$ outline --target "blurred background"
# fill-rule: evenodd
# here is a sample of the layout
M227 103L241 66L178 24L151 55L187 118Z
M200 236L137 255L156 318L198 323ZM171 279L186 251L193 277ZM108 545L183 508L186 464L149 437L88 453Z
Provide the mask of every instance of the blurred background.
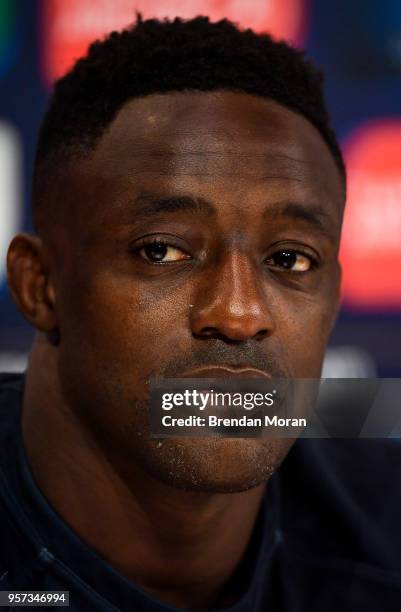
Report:
M136 9L146 17L191 17L206 13L214 20L227 17L243 26L271 33L307 50L307 54L326 73L326 95L333 125L342 145L348 168L348 200L341 254L344 271L342 310L328 349L323 375L339 377L401 377L401 0L0 0L0 371L17 371L24 368L33 333L11 301L5 278L5 256L11 236L20 230L31 231L30 184L37 132L55 78L61 76L86 49L89 42L114 29L119 29L133 22Z

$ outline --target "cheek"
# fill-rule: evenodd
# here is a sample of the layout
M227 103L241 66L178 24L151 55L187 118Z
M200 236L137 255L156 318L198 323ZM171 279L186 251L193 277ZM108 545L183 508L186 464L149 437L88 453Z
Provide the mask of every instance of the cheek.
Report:
M149 378L175 359L188 340L187 324L189 303L185 291L174 291L174 296L167 292L163 295L150 295L138 284L115 276L98 274L91 278L69 304L64 314L59 355L59 372L63 392L70 406L89 423L89 427L106 435L110 444L113 440L122 447L128 442L131 449L133 439L138 442L138 436L148 431Z
M278 326L277 331L288 361L291 365L292 376L299 378L320 378L321 369L333 315L333 309L330 304L325 301L304 296L300 296L296 301L286 302L283 306L281 321Z
M104 274L93 277L73 302L70 310L65 316L66 323L62 332L70 348L71 359L78 348L81 355L85 354L93 367L111 367L123 374L125 370L137 379L147 377L160 366L171 360L173 353L180 349L184 336L187 337L188 315L188 299L187 292L184 287L179 291L155 290L126 279Z

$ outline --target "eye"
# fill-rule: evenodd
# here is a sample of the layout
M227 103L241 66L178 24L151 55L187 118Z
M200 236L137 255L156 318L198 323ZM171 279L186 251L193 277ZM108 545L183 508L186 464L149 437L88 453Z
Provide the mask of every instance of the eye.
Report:
M293 249L284 249L275 253L265 261L267 264L286 270L293 272L300 273L306 272L312 269L315 263L313 258Z
M191 259L191 257L181 249L165 242L158 240L147 244L138 249L138 254L144 259L152 263L164 264L165 263L173 263L179 261Z

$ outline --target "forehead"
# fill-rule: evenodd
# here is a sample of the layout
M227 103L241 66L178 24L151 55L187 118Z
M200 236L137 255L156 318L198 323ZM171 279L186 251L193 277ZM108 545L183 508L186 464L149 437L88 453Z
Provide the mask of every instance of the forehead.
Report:
M78 207L81 222L95 213L107 220L114 213L121 214L137 192L172 192L176 195L196 195L213 200L216 206L229 204L243 207L245 197L251 211L258 201L292 199L313 200L322 206L328 207L340 220L343 200L342 180L331 153L316 128L302 116L270 100L242 93L220 92L182 92L154 95L133 99L126 103L104 133L89 158L72 163L65 174L66 188L64 198L69 200L69 219L74 207ZM85 213L81 201L85 199Z
M223 155L228 157L234 171L250 169L250 159L256 176L258 169L264 174L273 163L277 168L298 167L303 176L310 173L316 164L338 179L338 172L328 147L312 124L300 115L270 100L242 93L221 92L181 92L153 95L131 100L124 106L103 136L95 151L94 161L102 162L114 171L120 167L121 159L125 158L128 166L147 157L148 171L164 166L168 171L173 157L182 159L188 166L188 172L210 160L217 171L219 167L218 161Z

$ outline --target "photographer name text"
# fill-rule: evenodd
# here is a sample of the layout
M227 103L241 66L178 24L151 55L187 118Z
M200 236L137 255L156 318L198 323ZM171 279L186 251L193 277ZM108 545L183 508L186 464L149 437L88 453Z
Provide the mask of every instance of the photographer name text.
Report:
M258 417L250 417L245 415L240 417L219 417L212 415L205 417L191 415L186 417L174 417L170 415L164 415L161 420L163 427L207 427L211 428L238 427L247 427L251 428L264 427L306 427L308 421L304 418L285 418L274 415L270 416L266 415L262 418Z

